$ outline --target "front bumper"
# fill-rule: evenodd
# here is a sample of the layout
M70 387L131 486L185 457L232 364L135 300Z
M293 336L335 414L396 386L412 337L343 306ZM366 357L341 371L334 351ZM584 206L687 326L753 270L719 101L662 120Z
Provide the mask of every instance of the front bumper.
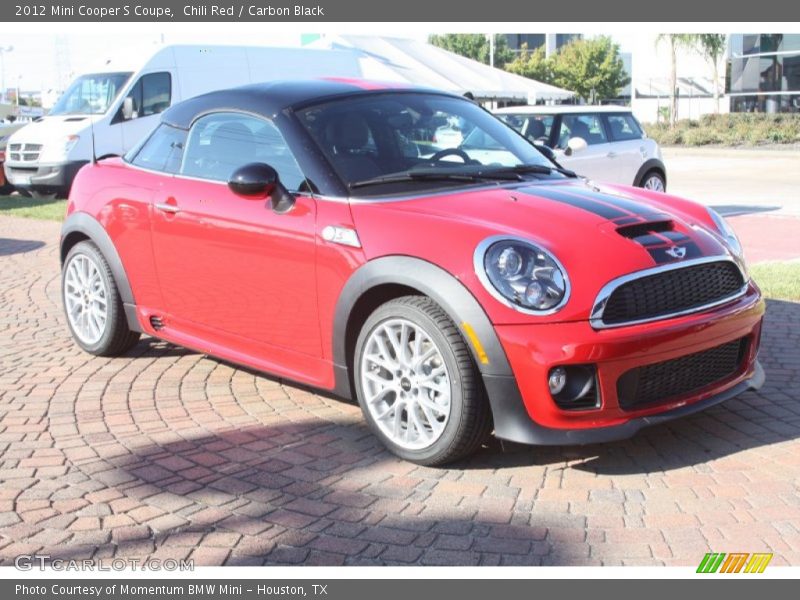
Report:
M492 406L496 437L510 441L541 445L582 444L611 441L630 437L642 428L706 409L748 390L760 387L764 378L757 356L764 306L759 290L752 283L744 296L726 305L701 313L639 325L600 330L594 330L587 321L554 324L497 326L496 330L513 372L513 376L483 376ZM629 370L701 352L741 338L747 338L747 350L737 371L725 379L681 396L623 409L617 399L617 380ZM596 367L600 404L597 408L574 410L561 409L551 397L547 383L547 375L554 366L591 364Z
M16 188L24 190L46 193L67 193L76 174L88 161L68 161L63 163L45 164L38 163L12 162L6 161L3 166L6 179Z

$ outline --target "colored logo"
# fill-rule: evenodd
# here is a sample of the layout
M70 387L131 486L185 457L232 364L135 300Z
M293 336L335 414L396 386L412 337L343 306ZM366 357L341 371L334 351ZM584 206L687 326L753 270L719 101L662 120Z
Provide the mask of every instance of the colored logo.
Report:
M696 573L763 573L773 557L773 553L707 553L700 563L697 569Z

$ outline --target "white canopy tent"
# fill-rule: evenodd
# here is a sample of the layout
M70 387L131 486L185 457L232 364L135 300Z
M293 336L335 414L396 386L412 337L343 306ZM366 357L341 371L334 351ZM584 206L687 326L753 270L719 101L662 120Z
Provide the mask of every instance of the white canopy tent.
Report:
M358 53L364 78L382 81L408 83L462 94L470 91L477 101L493 101L532 104L543 101L549 102L574 98L573 92L504 71L417 40L371 36L352 36L345 35L325 37L314 41L308 47L351 50Z

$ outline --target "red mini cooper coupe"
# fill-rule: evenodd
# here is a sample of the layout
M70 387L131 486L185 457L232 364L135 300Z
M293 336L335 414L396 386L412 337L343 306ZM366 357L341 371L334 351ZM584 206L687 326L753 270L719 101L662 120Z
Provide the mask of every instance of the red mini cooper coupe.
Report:
M357 398L370 427L393 453L420 464L441 464L470 454L491 431L497 438L532 444L582 444L626 438L641 428L704 409L764 382L757 357L764 306L759 290L749 278L736 236L722 218L704 206L654 191L590 182L558 166L512 129L466 98L424 89L390 87L358 81L326 80L264 84L214 92L167 109L154 132L126 156L84 166L73 185L62 235L63 297L69 326L77 343L88 352L109 357L129 350L143 333L285 378Z

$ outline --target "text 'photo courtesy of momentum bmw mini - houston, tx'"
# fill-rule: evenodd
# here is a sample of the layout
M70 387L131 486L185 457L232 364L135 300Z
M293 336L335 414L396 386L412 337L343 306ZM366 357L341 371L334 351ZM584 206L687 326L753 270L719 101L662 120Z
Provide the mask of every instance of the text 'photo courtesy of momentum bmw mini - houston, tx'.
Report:
M552 150L542 149L468 98L433 90L348 79L326 79L250 85L197 96L166 109L154 131L123 157L96 161L80 170L72 186L60 246L63 303L74 340L87 352L108 357L124 353L144 334L358 400L370 428L394 454L422 465L440 465L471 454L488 436L533 445L586 444L630 437L643 427L702 410L762 384L764 375L757 358L765 305L744 264L741 247L730 226L710 208L656 190L587 181L552 160ZM448 126L463 133L458 143L437 143Z

